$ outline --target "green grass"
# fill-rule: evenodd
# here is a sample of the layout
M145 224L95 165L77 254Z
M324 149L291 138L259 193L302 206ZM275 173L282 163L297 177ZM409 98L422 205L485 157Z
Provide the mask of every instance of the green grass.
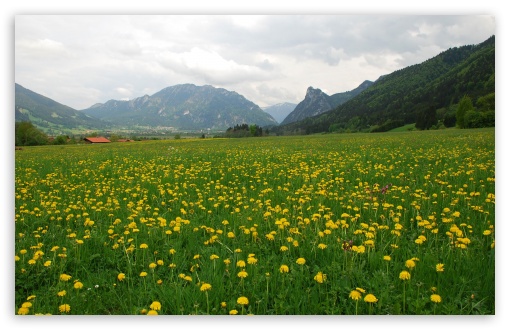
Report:
M345 134L237 139L189 139L106 144L28 147L16 153L15 204L15 313L41 314L145 314L156 308L159 314L385 314L495 314L495 134L494 129L477 130L448 130L383 134ZM410 271L411 279L404 282L398 277L403 270ZM349 295L357 287L362 298L356 302ZM362 299L373 293L378 302L368 303ZM441 303L431 302L432 293L441 296ZM248 305L238 304L239 297L248 297ZM322 284L317 281L319 272L326 275ZM210 290L200 291L204 282L211 285ZM405 266L408 260L415 260L415 268ZM436 271L436 264L444 264L444 272ZM72 276L68 281L61 280L62 273ZM83 288L74 288L75 282L83 283ZM19 309L28 301L32 304L26 309ZM297 264L298 258L305 258L305 264ZM67 303L69 311L60 311ZM283 264L290 271L281 272Z

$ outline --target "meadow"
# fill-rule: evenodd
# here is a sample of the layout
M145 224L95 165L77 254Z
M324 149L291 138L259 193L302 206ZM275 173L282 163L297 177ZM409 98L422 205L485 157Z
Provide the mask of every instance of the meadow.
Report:
M257 315L350 315L495 314L495 129L450 130L360 134L333 134L306 136L229 139L185 139L85 145L26 147L15 153L15 314L142 315L164 314Z

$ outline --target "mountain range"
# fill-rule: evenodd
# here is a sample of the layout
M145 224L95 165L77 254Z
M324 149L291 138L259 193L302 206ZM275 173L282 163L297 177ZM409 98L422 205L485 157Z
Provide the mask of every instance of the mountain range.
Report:
M380 77L375 82L365 81L352 91L327 95L318 88L308 87L304 100L298 104L284 103L262 109L257 105L236 92L210 86L196 86L192 84L185 84L168 87L152 95L146 95L128 101L112 100L94 105L84 110L76 110L15 84L15 121L30 121L36 126L44 130L66 132L70 130L111 130L134 127L164 127L176 130L221 130L241 124L253 124L270 128L275 134L297 134L322 132L365 131L385 131L398 126L415 123L418 117L431 114L430 109L435 109L435 122L455 124L455 109L462 97L469 96L482 111L495 111L495 35L482 43L451 48L422 63L410 66Z
M244 123L255 124L263 127L279 124L272 116L265 112L261 108L238 93L221 88L216 88L210 85L198 86L191 84L183 84L165 88L151 96L147 95L128 101L111 100L103 104L96 104L81 112L108 122L116 126L157 126L170 127L183 130L199 130L203 129L224 130L231 126Z

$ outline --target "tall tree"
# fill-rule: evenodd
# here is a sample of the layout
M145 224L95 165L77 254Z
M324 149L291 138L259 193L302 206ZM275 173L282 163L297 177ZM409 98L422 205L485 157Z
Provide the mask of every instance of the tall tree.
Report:
M458 127L461 128L466 128L466 125L465 116L468 111L473 111L474 109L471 99L469 96L465 95L460 101L457 108L456 115L456 122Z

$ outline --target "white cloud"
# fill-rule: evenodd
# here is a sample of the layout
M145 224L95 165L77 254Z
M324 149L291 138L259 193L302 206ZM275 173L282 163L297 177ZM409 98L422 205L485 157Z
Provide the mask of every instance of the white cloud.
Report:
M406 66L422 62L451 47L480 43L495 33L494 17L469 15L461 16L434 15L428 16L400 15L148 15L73 15L21 15L16 17L15 52L15 81L25 87L77 109L84 109L98 102L103 103L110 99L133 98L155 93L166 87L182 83L207 84L235 91L262 107L276 103L301 101L310 85L335 93L354 89L365 80L372 80Z

